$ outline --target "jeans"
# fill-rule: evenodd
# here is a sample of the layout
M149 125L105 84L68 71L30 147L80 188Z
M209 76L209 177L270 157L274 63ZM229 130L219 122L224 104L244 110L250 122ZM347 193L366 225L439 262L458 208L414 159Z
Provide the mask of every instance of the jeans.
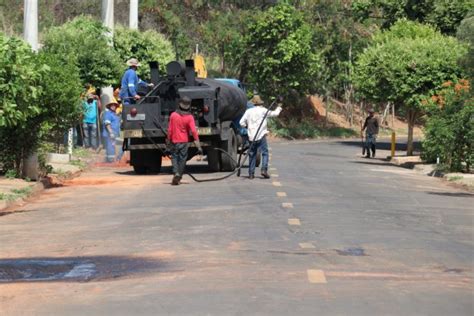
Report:
M115 152L116 142L115 138L111 138L107 136L104 136L106 151L106 162L115 162Z
M261 170L262 172L268 170L268 163L269 159L268 148L266 137L265 135L263 138L259 140L254 142L250 142L249 155L249 175L254 175L255 171L257 157L257 153L260 151L262 155L262 159Z
M93 149L97 149L97 125L94 123L83 123L84 140L84 144L86 148L92 147Z
M173 174L180 177L183 175L185 168L187 159L189 143L176 143L171 145L172 164L173 168Z

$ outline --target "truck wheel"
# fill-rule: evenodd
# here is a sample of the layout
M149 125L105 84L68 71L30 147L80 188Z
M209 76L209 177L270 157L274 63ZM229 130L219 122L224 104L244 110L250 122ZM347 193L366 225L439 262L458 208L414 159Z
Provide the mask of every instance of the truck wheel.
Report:
M219 172L221 167L220 160L220 156L219 151L213 148L211 150L211 148L207 150L207 157L209 170L212 172Z
M233 129L230 129L229 139L221 143L221 149L227 152L227 154L220 152L221 160L221 171L234 171L237 165L236 161L238 160L237 153L237 138Z
M151 173L158 174L160 173L162 164L162 156L160 155L155 158L153 162L149 167L148 165L148 169Z
M142 165L134 165L133 168L135 173L139 175L141 175L146 174L147 170L147 167Z

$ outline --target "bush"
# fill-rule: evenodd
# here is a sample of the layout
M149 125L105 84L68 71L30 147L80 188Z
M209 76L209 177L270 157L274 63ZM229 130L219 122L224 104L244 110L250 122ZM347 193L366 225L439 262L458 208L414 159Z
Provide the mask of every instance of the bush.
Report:
M171 42L158 32L151 30L143 32L122 27L118 27L115 29L114 40L114 47L118 54L122 62L122 70L126 67L125 62L132 57L137 58L143 66L138 68L138 73L140 77L149 78L150 74L149 67L146 65L151 61L158 61L160 65L160 70L164 71L166 64L174 59L175 53Z
M49 67L37 62L36 57L29 46L22 40L15 38L9 38L0 33L0 162L5 170L14 170L20 175L22 160L36 149L39 138L38 131L44 118L40 100L42 96L41 81Z
M302 139L324 137L336 137L341 138L357 136L357 132L351 129L339 127L332 127L324 128L317 125L317 123L312 120L303 120L291 119L287 122L281 119L273 119L269 121L269 128L275 136L288 139Z
M64 142L64 135L68 129L78 123L82 114L80 95L82 91L78 67L64 56L59 56L43 50L39 55L40 63L48 65L49 69L47 74L43 79L41 83L43 94L41 101L42 109L46 112L45 117L45 121L42 126L41 132L44 140L53 142L56 146L57 153L60 145Z
M474 100L470 93L469 83L466 79L453 82L449 81L443 84L443 88L429 100L425 100L424 102L428 115L425 130L425 139L422 143L422 158L429 162L435 162L439 156L442 164L450 171L469 171L474 161Z
M83 86L87 84L91 84L96 87L101 87L114 84L119 80L123 66L116 52L111 45L111 40L105 35L107 28L103 26L101 22L85 16L81 16L60 26L51 28L46 34L44 38L44 45L43 50L49 53L59 56L67 56L79 69L80 76Z

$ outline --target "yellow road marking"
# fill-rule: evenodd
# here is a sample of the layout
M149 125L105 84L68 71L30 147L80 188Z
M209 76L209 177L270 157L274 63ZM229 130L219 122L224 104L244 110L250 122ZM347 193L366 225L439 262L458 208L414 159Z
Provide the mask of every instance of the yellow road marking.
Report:
M278 197L287 197L287 193L285 192L278 192L276 193Z
M269 168L270 171L276 171L278 169L274 168Z
M296 226L300 226L301 224L300 220L297 218L291 218L289 219L288 220L288 224L291 225Z
M271 183L274 185L272 186L280 187L283 185L279 182L275 181Z
M315 246L311 243L299 243L299 246L304 249L315 249Z
M286 203L282 203L282 207L285 208L293 208L293 204L292 203L284 202Z
M324 271L320 270L316 270L310 269L306 271L308 272L307 273L308 281L311 283L319 283L319 284L323 283L327 283L326 277L325 276Z

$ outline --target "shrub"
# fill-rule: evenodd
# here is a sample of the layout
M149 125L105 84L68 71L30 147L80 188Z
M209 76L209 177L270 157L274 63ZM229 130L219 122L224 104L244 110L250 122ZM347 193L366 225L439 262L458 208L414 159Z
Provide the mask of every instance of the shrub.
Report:
M115 29L114 40L114 47L118 54L122 62L122 71L125 67L125 63L128 59L133 57L138 59L143 66L138 68L138 75L144 78L148 78L150 74L150 71L147 63L151 61L158 61L160 65L160 69L164 72L166 64L174 59L175 53L171 42L158 32L151 30L145 31L143 32L122 27L118 27Z
M101 22L85 16L81 16L60 26L49 29L44 38L44 45L43 50L49 53L60 56L67 56L79 69L80 76L83 86L87 84L91 84L96 87L101 87L113 84L117 82L120 76L120 72L123 67L117 53L112 46L111 40L106 36L107 28L103 26Z
M425 130L425 139L422 143L422 158L429 162L435 162L439 156L441 162L450 171L469 171L474 161L474 100L470 93L469 83L466 79L453 82L449 81L444 84L442 89L429 100L423 102L427 111L427 120Z
M37 62L36 57L29 46L22 40L15 38L9 38L0 33L0 162L5 170L15 170L16 174L20 174L22 160L36 149L39 138L38 131L44 118L40 100L43 92L40 83L46 72L48 67Z

